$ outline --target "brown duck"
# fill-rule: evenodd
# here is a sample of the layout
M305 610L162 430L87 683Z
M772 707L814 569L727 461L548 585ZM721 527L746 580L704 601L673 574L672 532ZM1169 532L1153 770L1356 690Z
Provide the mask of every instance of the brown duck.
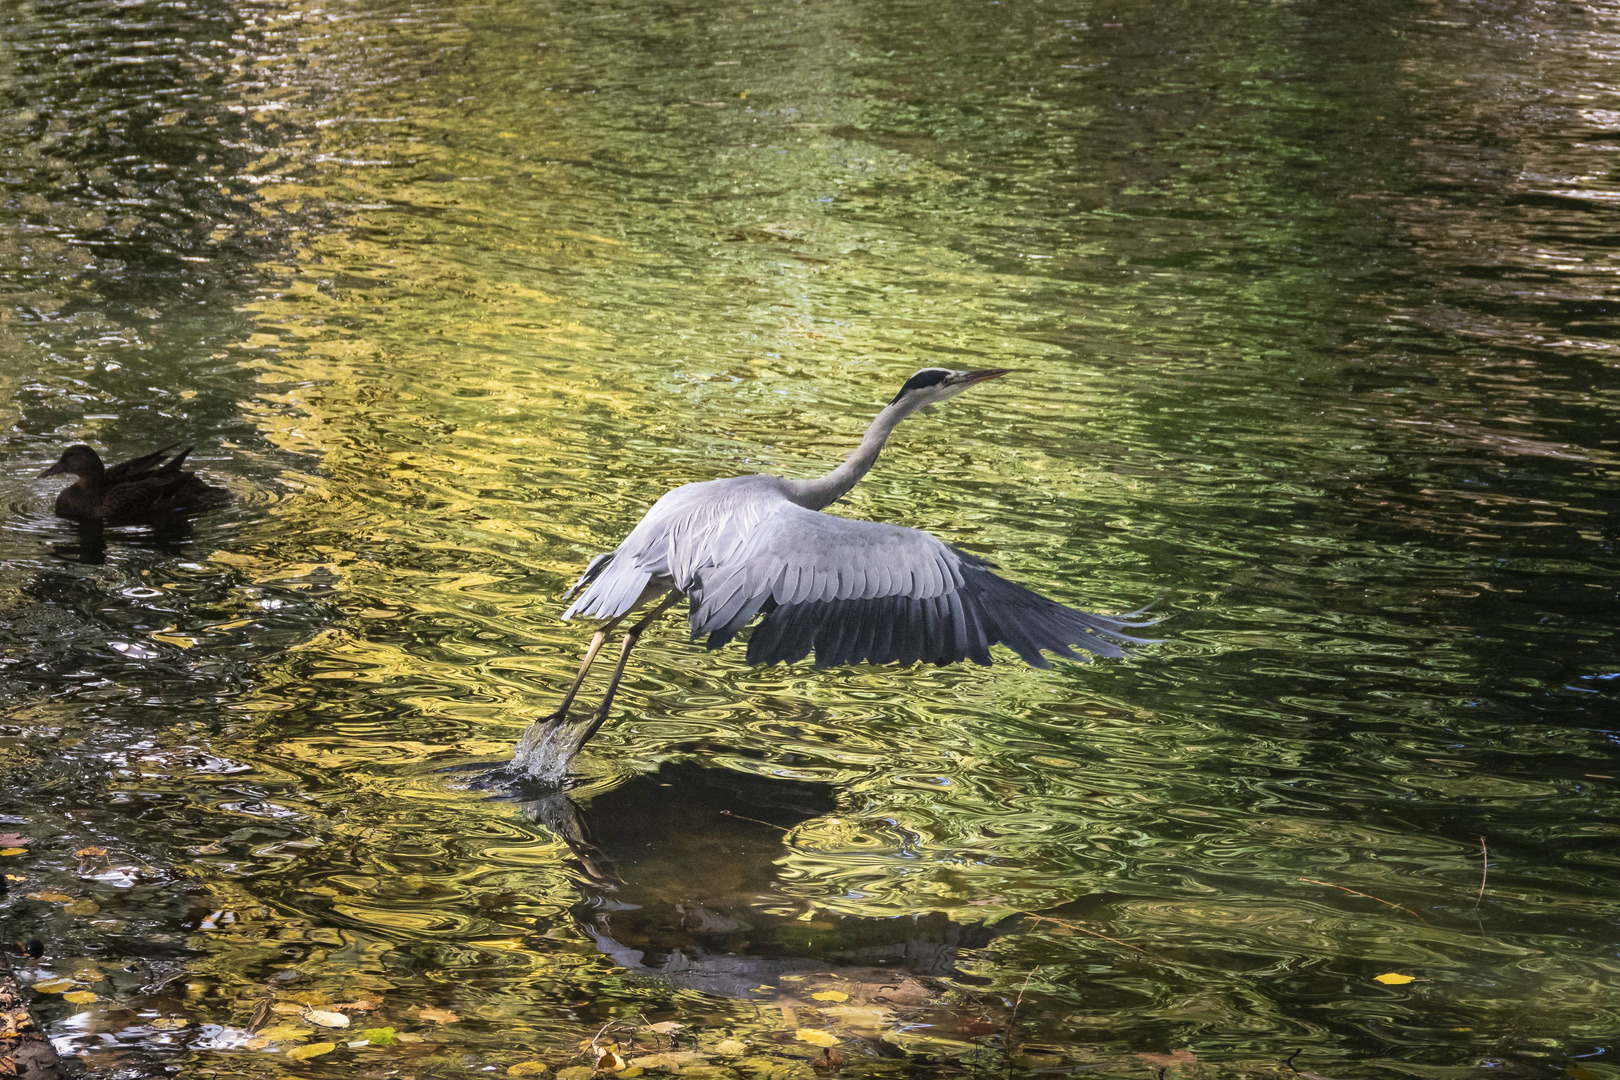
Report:
M166 461L162 460L177 443L146 455L106 468L93 448L81 444L68 447L56 464L41 475L75 474L77 481L59 494L54 505L57 516L79 520L132 520L158 515L194 513L217 507L229 500L228 491L209 484L180 466L193 448L189 447Z

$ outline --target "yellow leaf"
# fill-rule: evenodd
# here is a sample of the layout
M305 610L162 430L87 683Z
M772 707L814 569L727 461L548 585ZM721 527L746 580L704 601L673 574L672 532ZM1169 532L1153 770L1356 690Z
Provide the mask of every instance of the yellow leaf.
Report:
M838 991L823 991L811 994L811 996L814 1000L838 1002L843 1002L848 1000L849 994Z
M508 1076L535 1076L543 1074L549 1071L549 1066L544 1062L536 1060L531 1060L510 1065L506 1071Z
M108 853L106 849L98 846L90 846L75 851L75 855L82 858L96 856L104 856Z
M69 903L64 906L63 911L68 914L78 916L94 915L101 910L99 904L92 900L85 899Z
M1601 1080L1600 1074L1595 1071L1578 1064L1572 1063L1566 1067L1565 1073L1574 1080Z
M800 1040L820 1047L833 1047L839 1044L838 1038L830 1033L822 1030L801 1028L796 1030L796 1037Z
M312 1033L310 1028L291 1025L278 1025L262 1029L256 1034L271 1041L287 1041L300 1039Z
M414 1044L423 1043L425 1040L422 1035L412 1032L396 1032L396 1038L397 1042Z
M1375 977L1376 981L1388 985L1402 985L1410 983L1414 981L1414 977L1407 975L1396 973L1385 973Z
M94 1002L98 1000L97 995L90 991L73 991L63 995L63 1000L77 1004L82 1004Z
M596 1057L596 1069L600 1072L618 1072L626 1068L626 1060L613 1050L605 1050Z
M421 1019L446 1024L455 1023L460 1020L459 1015L449 1010L429 1006L422 1008L419 1014Z
M41 993L56 994L64 993L72 989L75 984L73 980L66 978L58 978L34 983L31 988Z
M716 1053L723 1056L734 1057L743 1055L747 1050L746 1044L736 1039L728 1038L719 1043L715 1049Z
M8 847L6 848L0 848L0 856L13 856L25 854L28 849L21 847Z
M161 1017L151 1021L150 1026L158 1030L174 1030L189 1026L189 1020L183 1017Z
M272 1006L272 1011L279 1014L302 1014L304 1006L293 1002L275 1002Z
M336 1043L327 1041L295 1047L286 1052L287 1059L296 1060L304 1060L323 1055L330 1052L336 1048Z
M54 903L67 903L72 901L72 897L66 895L58 892L50 891L42 891L27 895L28 899Z

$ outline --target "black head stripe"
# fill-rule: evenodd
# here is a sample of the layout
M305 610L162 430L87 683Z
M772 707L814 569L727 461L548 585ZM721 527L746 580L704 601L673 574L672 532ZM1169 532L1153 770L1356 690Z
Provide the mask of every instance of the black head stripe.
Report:
M896 401L908 391L926 388L938 385L950 374L950 370L938 368L927 368L917 372L906 381L890 404Z

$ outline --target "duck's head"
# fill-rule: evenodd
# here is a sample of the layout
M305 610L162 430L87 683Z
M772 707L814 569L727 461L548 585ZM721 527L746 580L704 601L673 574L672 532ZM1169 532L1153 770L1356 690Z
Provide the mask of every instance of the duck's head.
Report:
M40 475L42 478L61 474L67 474L83 477L95 477L103 474L104 468L97 452L88 445L77 444L67 448L56 463Z

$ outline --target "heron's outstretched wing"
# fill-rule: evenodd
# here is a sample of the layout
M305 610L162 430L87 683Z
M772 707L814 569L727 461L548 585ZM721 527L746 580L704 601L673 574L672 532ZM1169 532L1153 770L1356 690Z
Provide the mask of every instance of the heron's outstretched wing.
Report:
M991 663L990 646L1004 643L1030 665L1049 667L1043 651L1079 661L1076 647L1101 656L1124 656L1127 645L1145 641L1129 634L1150 622L1088 614L1066 607L992 573L988 563L918 530L827 515L783 501L746 530L737 530L716 545L683 585L690 596L693 639L707 635L711 650L727 643L760 611L766 614L748 642L747 659L753 663L795 662L814 651L817 668L855 663Z

